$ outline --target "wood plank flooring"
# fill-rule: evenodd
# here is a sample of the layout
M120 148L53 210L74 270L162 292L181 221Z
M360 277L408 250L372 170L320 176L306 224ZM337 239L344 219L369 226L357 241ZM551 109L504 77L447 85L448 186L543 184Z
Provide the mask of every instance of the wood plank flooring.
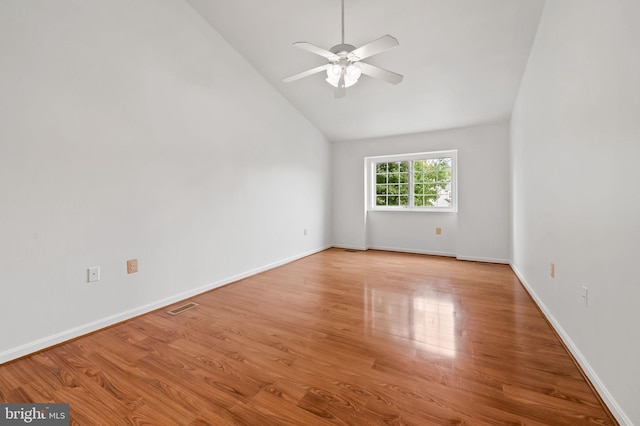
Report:
M600 402L565 349L508 266L458 261L446 258L375 251L359 252L331 249L190 299L200 305L177 316L157 311L0 367L0 400L6 402L70 402L72 424L87 425L149 424L154 425L314 425L329 424L352 425L598 425L617 424Z

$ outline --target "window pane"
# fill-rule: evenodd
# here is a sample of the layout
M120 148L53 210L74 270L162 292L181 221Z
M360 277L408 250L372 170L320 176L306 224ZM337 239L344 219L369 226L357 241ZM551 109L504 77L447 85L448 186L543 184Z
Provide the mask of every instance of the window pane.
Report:
M376 166L376 173L386 173L388 169L387 163L377 163Z
M400 198L400 205L404 206L408 206L409 204L409 197L405 195L401 195Z
M451 178L451 158L446 157L437 159L417 160L414 161L414 183L430 183L442 181L449 181Z
M399 174L395 173L393 173L388 175L388 182L391 183L398 183L399 181Z
M407 161L405 161L400 163L399 171L405 173L407 173L409 170L409 162Z
M376 194L381 194L383 195L387 193L387 189L386 185L376 185Z
M397 196L389 196L388 199L388 205L391 206L398 206L399 204L399 197Z
M437 176L438 181L443 182L447 182L450 180L451 176L450 171L440 169L440 171L438 171Z
M408 184L403 184L399 185L399 193L403 195L408 195L409 193L409 188Z
M436 201L436 205L439 207L451 207L452 205L451 199L447 196L446 195L442 196L442 194Z
M379 206L385 206L386 204L386 197L384 196L377 196L376 199L376 205Z
M401 173L399 176L399 182L402 183L408 183L409 181L409 174L407 173Z
M418 160L413 160L414 178L413 194L414 196L414 206L419 207L451 207L450 194L451 170L452 159L448 157Z
M437 186L434 184L424 184L423 187L423 194L426 195L437 195L438 191Z
M387 175L385 174L377 174L376 177L376 183L381 184L383 184L387 182Z

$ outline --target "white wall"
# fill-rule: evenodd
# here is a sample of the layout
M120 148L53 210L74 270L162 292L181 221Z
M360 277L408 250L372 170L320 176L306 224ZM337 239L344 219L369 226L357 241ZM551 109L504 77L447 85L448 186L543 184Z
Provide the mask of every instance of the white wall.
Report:
M512 119L513 219L513 266L578 359L622 424L640 424L640 282L636 264L640 249L640 166L640 25L640 2L633 0L606 2L594 0L564 0L547 2ZM583 286L588 287L588 306L584 305L581 295ZM551 260L556 264L556 278L552 279L549 272Z
M498 262L510 262L509 162L509 129L506 123L445 131L357 141L333 143L333 222L334 228L333 241L336 246L362 249L373 248L455 256L462 259L471 259ZM364 157L445 150L458 149L458 213L374 212L365 213L364 174ZM442 235L435 235L435 227L442 227Z
M171 0L108 0L88 2L73 0L3 0L0 4L0 305L0 363L5 361L260 270L330 246L331 211L330 144L184 2ZM87 284L87 267L100 265L102 281ZM140 273L126 275L125 261L138 257Z

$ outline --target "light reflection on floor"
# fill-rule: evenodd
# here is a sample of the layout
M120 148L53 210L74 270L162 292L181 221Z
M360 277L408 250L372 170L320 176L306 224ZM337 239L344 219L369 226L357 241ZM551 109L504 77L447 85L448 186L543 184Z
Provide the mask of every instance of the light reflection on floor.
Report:
M436 297L429 297L421 295L413 295L409 296L379 289L375 289L365 286L365 320L368 327L374 334L383 333L394 335L412 341L416 348L427 351L435 355L450 357L456 357L455 322L455 311L453 303Z

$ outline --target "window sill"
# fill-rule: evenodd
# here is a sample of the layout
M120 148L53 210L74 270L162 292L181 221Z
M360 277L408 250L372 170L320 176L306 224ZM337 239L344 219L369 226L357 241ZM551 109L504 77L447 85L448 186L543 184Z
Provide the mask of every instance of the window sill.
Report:
M420 208L412 207L414 208L404 207L376 207L374 208L369 208L368 211L371 212L399 212L422 213L457 213L457 209L453 208Z

